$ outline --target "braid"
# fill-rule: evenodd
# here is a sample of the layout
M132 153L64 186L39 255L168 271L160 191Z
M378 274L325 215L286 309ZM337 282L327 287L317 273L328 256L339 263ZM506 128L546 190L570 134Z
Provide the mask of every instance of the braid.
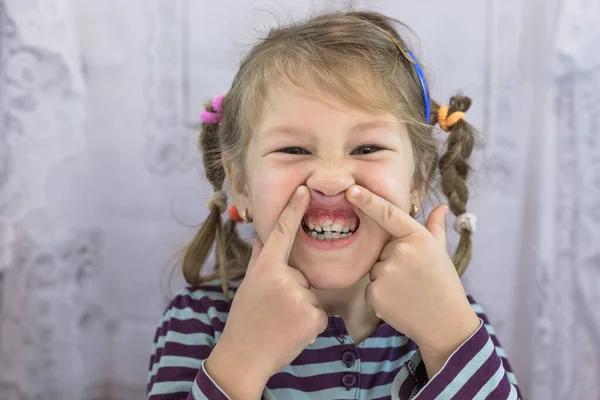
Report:
M191 242L185 250L183 258L183 273L186 281L193 286L220 276L224 295L228 299L228 280L231 271L233 277L244 273L251 251L250 246L241 239L236 230L236 222L232 219L223 224L222 215L226 208L226 197L223 190L225 171L222 161L222 155L218 123L203 123L199 141L199 147L203 155L203 163L206 176L213 189L215 201L209 203L210 213ZM201 271L212 249L216 241L216 265L215 272L205 276L201 276ZM206 111L215 112L212 103L206 105Z
M442 190L448 200L450 209L455 216L466 214L469 190L467 183L467 178L471 168L468 162L475 144L475 129L464 120L460 120L451 127L447 141L447 151L439 160L439 166ZM453 259L457 271L461 276L466 269L472 257L472 244L471 233L467 230L463 229L459 232L460 240ZM471 104L471 99L463 96L455 96L450 100L449 113L457 112L466 112ZM438 123L437 111L439 106L433 103L432 124Z

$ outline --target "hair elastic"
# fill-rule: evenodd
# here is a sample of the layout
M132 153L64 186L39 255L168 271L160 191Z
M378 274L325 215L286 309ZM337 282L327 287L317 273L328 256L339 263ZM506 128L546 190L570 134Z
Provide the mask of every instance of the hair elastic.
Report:
M212 106L215 112L211 112L204 109L201 113L201 119L203 123L210 124L217 124L221 122L222 114L222 105L224 96L221 95L216 97L212 101Z
M454 228L458 233L462 233L463 229L471 234L476 234L476 227L477 219L475 215L471 213L464 213L457 216L454 223Z
M449 111L449 105L440 105L438 112L438 123L441 129L447 132L449 132L452 127L459 121L465 119L465 113L461 111L456 111L448 115Z

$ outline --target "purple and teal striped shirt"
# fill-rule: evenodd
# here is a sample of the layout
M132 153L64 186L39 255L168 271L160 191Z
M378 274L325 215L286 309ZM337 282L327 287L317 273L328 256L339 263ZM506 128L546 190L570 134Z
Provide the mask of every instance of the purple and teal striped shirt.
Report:
M263 400L282 399L290 400L303 399L365 399L372 400L381 399L408 400L485 399L500 400L521 398L512 369L481 307L469 296L470 304L481 320L481 327L455 351L436 375L429 380L419 350L414 342L384 322L370 336L358 344L353 343L341 317L330 317L327 329L289 365L269 380L262 396ZM148 376L148 400L171 400L230 399L205 371L203 363L219 339L226 322L231 303L226 301L221 291L220 281L213 281L202 285L182 290L170 304L160 322L155 336ZM230 294L238 288L242 279L230 282Z

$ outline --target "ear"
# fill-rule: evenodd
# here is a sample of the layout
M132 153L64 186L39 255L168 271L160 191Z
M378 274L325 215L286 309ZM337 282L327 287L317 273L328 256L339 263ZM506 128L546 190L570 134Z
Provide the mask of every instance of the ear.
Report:
M421 166L423 181L419 184L413 180L411 188L410 197L411 204L417 205L420 209L421 208L428 188L428 184L433 167L433 162L429 161L428 162L424 162Z
M221 159L226 175L226 179L229 184L231 192L233 204L241 211L244 210L250 210L250 201L248 188L243 177L243 172L239 169L242 168L233 162L233 158L226 151L221 155Z
M410 199L411 205L415 205L420 209L422 208L423 196L423 192L421 188L417 187L417 185L413 184L413 186L411 189L410 195Z

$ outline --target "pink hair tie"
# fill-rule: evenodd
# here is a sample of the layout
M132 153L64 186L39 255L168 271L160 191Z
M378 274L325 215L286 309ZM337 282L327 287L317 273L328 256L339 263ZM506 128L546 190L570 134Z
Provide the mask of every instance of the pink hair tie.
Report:
M214 98L212 102L212 105L215 112L211 112L204 109L201 113L201 119L203 123L210 124L217 124L221 122L222 114L222 105L224 96L221 95Z

